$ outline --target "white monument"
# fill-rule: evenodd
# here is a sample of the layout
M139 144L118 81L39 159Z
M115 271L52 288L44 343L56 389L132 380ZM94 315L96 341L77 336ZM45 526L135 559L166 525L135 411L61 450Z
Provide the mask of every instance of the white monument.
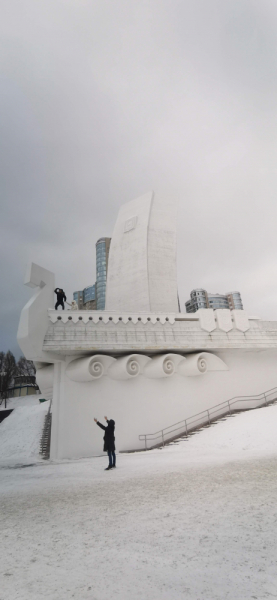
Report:
M241 311L203 309L193 314L178 313L176 269L176 209L173 202L165 202L150 192L140 198L128 203L121 208L113 235L110 251L107 287L106 311L55 311L53 307L55 282L53 274L37 265L32 264L25 283L36 288L35 294L21 312L17 341L26 357L36 362L38 383L43 394L49 398L53 397L52 413L51 458L55 459L99 455L102 450L102 440L92 418L102 419L104 414L116 421L116 447L118 452L144 448L143 441L139 440L139 434L155 432L235 396L259 394L277 385L276 367L277 353L277 322L264 322Z
M148 193L122 206L113 232L110 250L106 298L106 309L115 311L178 312L178 298L176 264L176 203L157 197L153 191Z

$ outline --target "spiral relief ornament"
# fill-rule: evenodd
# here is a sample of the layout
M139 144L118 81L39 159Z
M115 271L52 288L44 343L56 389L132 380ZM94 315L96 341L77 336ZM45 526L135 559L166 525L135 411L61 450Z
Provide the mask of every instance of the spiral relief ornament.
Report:
M113 379L123 380L126 379L134 379L143 372L144 367L150 360L148 356L136 354L131 354L131 355L120 358L115 361L111 366L108 371L108 375Z
M114 358L109 356L103 355L96 355L84 358L76 359L69 363L66 369L66 374L69 379L73 381L80 382L84 382L97 380L107 373L108 368L115 362L116 362Z
M175 367L173 362L171 358L166 357L163 362L163 369L166 375L168 376L173 375L175 371Z
M134 358L129 358L126 364L126 369L129 375L133 376L131 377L136 377L140 372L140 366L137 360L133 359Z
M182 376L200 376L209 371L220 371L228 370L228 366L217 356L211 353L203 352L184 356L173 353L156 356L153 359L148 356L139 354L132 354L116 359L107 355L95 355L73 360L66 367L66 376L73 381L80 382L96 381L106 376L116 380L121 380L134 379L139 376L144 376L148 378L167 378L172 376L176 373ZM50 373L49 366L39 370L42 376L44 372Z
M197 367L200 372L201 373L205 373L207 370L208 369L207 362L203 356L200 356L197 361Z
M200 376L208 372L213 371L221 371L228 370L228 366L224 363L222 359L211 353L203 352L201 353L186 355L183 360L178 367L178 373L183 376Z
M92 358L89 364L89 371L92 376L94 379L98 379L102 377L104 374L104 366L100 360L96 358Z
M183 356L176 354L171 354L161 355L155 357L149 361L144 370L144 375L149 378L162 378L169 377L173 376L176 371L179 364L183 359Z

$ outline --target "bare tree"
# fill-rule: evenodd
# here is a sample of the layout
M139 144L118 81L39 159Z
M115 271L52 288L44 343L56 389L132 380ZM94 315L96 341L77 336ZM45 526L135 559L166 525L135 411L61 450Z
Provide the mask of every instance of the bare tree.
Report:
M4 384L4 381L3 381L5 370L4 372L4 367L5 353L1 351L0 354L0 404L2 404L3 396L3 392L2 392Z
M16 362L13 353L9 351L5 354L0 352L0 365L1 369L0 373L1 393L1 403L5 400L5 408L6 406L8 394L8 390L12 382L14 376L16 372Z
M0 372L1 374L3 370L3 366L5 355L5 353L1 351L0 354Z
M21 356L18 361L16 367L16 374L18 375L35 376L36 372L36 369L34 364L33 361L27 359L23 356Z

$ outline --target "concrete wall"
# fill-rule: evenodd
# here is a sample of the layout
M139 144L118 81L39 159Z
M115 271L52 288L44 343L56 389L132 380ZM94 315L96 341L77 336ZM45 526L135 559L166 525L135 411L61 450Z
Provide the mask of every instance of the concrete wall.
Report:
M103 422L104 414L116 421L116 450L121 451L144 447L143 443L138 441L139 434L152 433L235 396L257 394L277 386L277 350L271 350L259 352L227 350L216 354L229 366L229 371L215 371L192 377L182 377L176 373L170 378L150 379L140 375L133 380L121 380L117 381L105 376L98 380L80 383L70 380L66 374L66 366L75 356L62 363L55 363L51 452L51 459L100 455L103 448L103 432L93 423L94 416Z

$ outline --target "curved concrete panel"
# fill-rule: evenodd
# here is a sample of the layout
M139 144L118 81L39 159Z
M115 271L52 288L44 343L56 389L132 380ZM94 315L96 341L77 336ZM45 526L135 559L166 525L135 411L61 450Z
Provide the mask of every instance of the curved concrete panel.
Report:
M53 395L54 375L54 365L52 364L47 365L43 364L39 369L37 363L36 381L40 389L42 395L47 399L52 399Z
M180 362L185 360L183 356L176 354L165 354L154 358L147 364L144 370L144 375L148 378L161 378L170 377L176 373L178 366Z
M128 379L132 379L136 377L143 372L145 366L151 359L147 356L136 354L131 354L131 355L117 359L108 369L108 375L113 379L121 380Z
M176 250L176 203L170 200L157 197L153 191L123 205L120 209L112 237L109 258L106 297L106 311L179 312L177 285Z
M228 367L224 361L215 355L210 353L203 352L201 353L193 354L186 357L186 360L182 361L178 366L178 374L185 376L193 376L202 375L209 371L222 371L229 370Z
M66 374L69 379L76 382L86 382L95 380L99 379L106 374L109 367L115 360L113 357L101 355L95 355L93 356L76 359L69 363L66 369Z

